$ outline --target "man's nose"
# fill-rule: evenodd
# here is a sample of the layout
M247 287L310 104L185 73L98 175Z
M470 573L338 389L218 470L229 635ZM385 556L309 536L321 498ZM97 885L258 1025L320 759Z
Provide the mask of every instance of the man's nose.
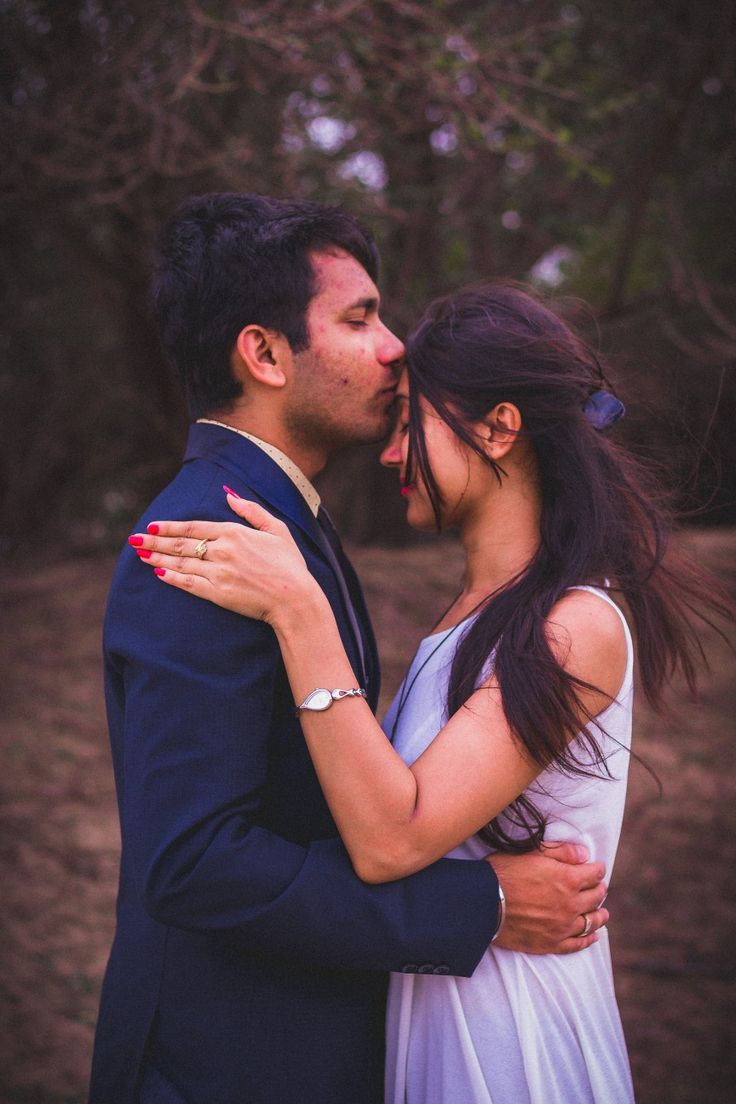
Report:
M378 357L381 363L388 365L394 365L398 366L403 364L405 353L405 347L403 342L385 326L383 326L382 338L379 346Z

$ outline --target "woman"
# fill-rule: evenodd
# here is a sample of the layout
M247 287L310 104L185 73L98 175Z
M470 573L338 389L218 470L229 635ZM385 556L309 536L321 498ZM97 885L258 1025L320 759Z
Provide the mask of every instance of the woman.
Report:
M601 433L624 409L602 384L595 356L550 310L516 285L497 283L462 291L432 304L407 344L408 369L398 389L398 426L381 459L400 473L410 524L420 529L457 528L467 557L462 589L419 648L384 725L392 746L362 700L328 604L283 525L255 504L230 498L231 507L257 530L203 523L190 529L184 562L165 553L187 523L161 523L156 552L146 559L164 581L271 624L280 644L307 743L330 808L359 876L375 883L401 878L446 854L474 859L494 848L530 849L547 837L583 839L611 873L623 814L631 730L633 646L622 603L636 629L641 684L656 705L667 677L679 665L691 681L697 642L690 623L691 608L724 609L705 579L665 551L664 522L631 458ZM393 1104L622 1102L632 1100L630 1072L613 988L607 932L595 945L574 956L527 956L491 947L470 979L408 973L392 977L388 1007L386 1100ZM211 542L204 561L193 554L200 538Z

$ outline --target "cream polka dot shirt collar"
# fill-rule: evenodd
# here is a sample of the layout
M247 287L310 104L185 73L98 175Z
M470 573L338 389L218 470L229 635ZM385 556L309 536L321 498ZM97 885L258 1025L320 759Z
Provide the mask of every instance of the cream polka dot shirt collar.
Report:
M314 516L316 517L321 503L320 496L312 484L294 462L278 448L245 431L215 420L206 418L201 418L197 420L199 424L209 424L228 429L246 438L258 447L272 459L294 484L302 495Z

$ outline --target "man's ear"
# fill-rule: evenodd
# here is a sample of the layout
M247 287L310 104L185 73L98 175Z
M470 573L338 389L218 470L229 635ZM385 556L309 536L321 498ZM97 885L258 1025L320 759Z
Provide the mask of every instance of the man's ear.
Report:
M286 338L278 332L254 324L247 326L238 334L231 359L234 374L247 387L250 380L268 387L281 388L286 384L288 377L288 370L291 363L291 348Z
M511 403L504 402L496 405L483 420L485 445L486 451L492 460L497 461L506 456L513 447L522 428L522 419L518 407Z

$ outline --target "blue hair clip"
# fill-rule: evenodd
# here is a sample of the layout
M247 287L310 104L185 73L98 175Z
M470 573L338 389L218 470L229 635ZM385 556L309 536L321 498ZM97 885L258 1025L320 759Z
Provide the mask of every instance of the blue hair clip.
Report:
M609 428L625 414L625 406L616 396L606 391L595 391L587 400L583 408L585 417L595 429L601 431Z

